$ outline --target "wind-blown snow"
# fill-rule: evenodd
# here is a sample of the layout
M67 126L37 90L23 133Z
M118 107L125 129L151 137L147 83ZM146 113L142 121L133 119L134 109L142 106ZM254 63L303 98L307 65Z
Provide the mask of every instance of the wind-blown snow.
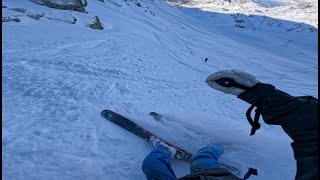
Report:
M227 147L220 162L232 165L242 170L242 176L249 167L258 168L259 176L250 179L293 179L296 171L295 162L290 144L291 140L278 126L269 126L263 123L261 129L253 136L249 136L250 126L245 117L245 112L249 105L233 96L224 94L208 87L204 81L207 76L216 71L228 69L240 69L255 75L260 82L270 83L293 95L310 95L318 97L318 53L318 33L305 30L301 32L283 30L297 22L275 19L284 26L278 27L263 25L256 29L235 27L230 14L203 11L194 8L172 7L163 2L155 0L139 0L141 7L137 6L138 1L88 1L87 14L78 12L56 10L19 0L3 0L3 16L14 16L21 19L20 23L10 22L3 23L2 38L2 111L2 178L7 179L145 179L141 166L143 160L152 148L149 144L102 118L99 113L104 109L111 109L126 116L171 142L193 152L210 142L222 142ZM173 167L178 177L189 174L189 163L173 160ZM169 117L173 120L164 124L156 122L147 114L151 111L156 111ZM99 17L105 29L101 31L85 27L95 14ZM39 20L30 19L29 14L44 14ZM26 13L9 10L13 8L26 8ZM78 19L75 24L70 24L74 18ZM207 56L208 62L203 62Z

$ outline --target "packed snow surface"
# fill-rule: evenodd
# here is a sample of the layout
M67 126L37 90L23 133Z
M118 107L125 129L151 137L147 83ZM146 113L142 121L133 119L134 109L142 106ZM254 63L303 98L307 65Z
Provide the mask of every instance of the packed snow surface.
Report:
M35 180L66 179L145 179L141 166L143 159L152 149L151 145L102 118L99 113L106 108L120 113L178 146L194 153L201 147L210 142L220 142L225 144L225 152L219 161L240 168L242 177L249 166L258 169L259 176L250 179L295 179L295 162L290 144L292 140L277 126L269 126L262 122L262 126L254 136L249 136L250 128L244 113L250 105L233 96L216 91L207 86L204 81L207 76L216 71L228 69L240 69L255 75L259 81L272 84L284 91L295 96L306 95L318 96L318 36L317 27L306 21L302 22L263 15L236 14L207 11L196 8L171 6L164 2L156 0L125 1L119 0L89 1L85 13L52 9L32 3L26 0L3 0L2 17L19 18L21 22L2 22L2 177L7 180L31 179ZM178 178L189 173L189 163L173 160L172 165ZM155 121L147 114L151 111L155 111L171 118L165 125ZM93 30L86 26L98 15L104 30ZM270 19L265 23L248 26L250 17L257 19L261 17Z

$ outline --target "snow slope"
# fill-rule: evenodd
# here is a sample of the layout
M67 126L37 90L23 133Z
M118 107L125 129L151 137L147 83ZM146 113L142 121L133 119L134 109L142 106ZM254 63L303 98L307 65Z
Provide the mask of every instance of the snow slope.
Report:
M203 82L210 73L220 70L235 68L247 71L255 75L260 81L273 84L279 88L293 95L312 95L318 98L318 61L318 31L287 31L282 27L262 25L253 31L252 28L241 28L234 26L233 17L225 13L202 11L196 8L172 7L159 0L147 0L131 1L111 0L103 2L92 0L88 1L87 13L56 10L37 5L25 0L3 0L3 16L18 17L20 22L3 22L2 39L2 148L2 178L9 179L145 179L141 166L143 159L152 149L150 145L100 117L100 112L104 109L111 109L133 119L138 123L181 147L193 152L210 142L223 142L227 148L220 161L235 166L245 172L249 166L258 168L259 176L251 179L293 179L295 174L295 163L290 145L291 140L279 127L265 125L253 136L249 137L250 127L245 117L245 112L249 105L232 96L221 93L211 89ZM158 124L148 114L151 110L165 114L174 120L167 125ZM189 163L173 160L172 165L178 177L189 174ZM98 16L104 27L102 31L90 29L86 26L94 16ZM287 28L297 22L276 19ZM41 15L39 21L29 17L36 14ZM25 12L17 11L12 8L24 8ZM208 57L208 63L203 62Z
M239 13L249 15L250 18L255 15L259 15L257 17L246 19L241 19L244 21L248 21L254 26L258 26L268 20L268 25L275 24L280 27L282 23L275 20L268 17L297 22L306 23L318 29L318 1L312 0L173 0L170 4L176 5L180 5L186 7L198 8L205 11L224 13L230 14L231 13ZM311 31L318 31L312 28ZM299 23L297 24L299 27Z

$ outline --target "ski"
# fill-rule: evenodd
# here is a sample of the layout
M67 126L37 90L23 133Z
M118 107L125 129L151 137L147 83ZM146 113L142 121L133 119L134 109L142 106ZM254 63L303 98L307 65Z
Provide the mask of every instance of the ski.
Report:
M182 149L163 139L157 135L146 129L141 126L133 121L113 111L109 110L104 110L101 112L101 116L106 119L115 124L130 132L139 137L149 142L149 138L153 137L157 138L164 142L170 146L175 148L177 151L174 157L177 159L182 160L189 162L190 161L192 157L192 153L186 151Z

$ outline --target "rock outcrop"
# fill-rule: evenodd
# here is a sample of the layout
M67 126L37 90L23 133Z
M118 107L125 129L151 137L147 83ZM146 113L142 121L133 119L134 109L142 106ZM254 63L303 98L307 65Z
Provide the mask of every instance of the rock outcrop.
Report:
M97 16L93 17L95 18L95 21L87 26L93 29L102 30L103 28L103 26L102 26L100 21L98 17Z
M87 1L85 0L30 0L30 1L40 5L43 5L52 8L66 10L70 10L82 12L85 12L85 9L84 9L87 5Z

